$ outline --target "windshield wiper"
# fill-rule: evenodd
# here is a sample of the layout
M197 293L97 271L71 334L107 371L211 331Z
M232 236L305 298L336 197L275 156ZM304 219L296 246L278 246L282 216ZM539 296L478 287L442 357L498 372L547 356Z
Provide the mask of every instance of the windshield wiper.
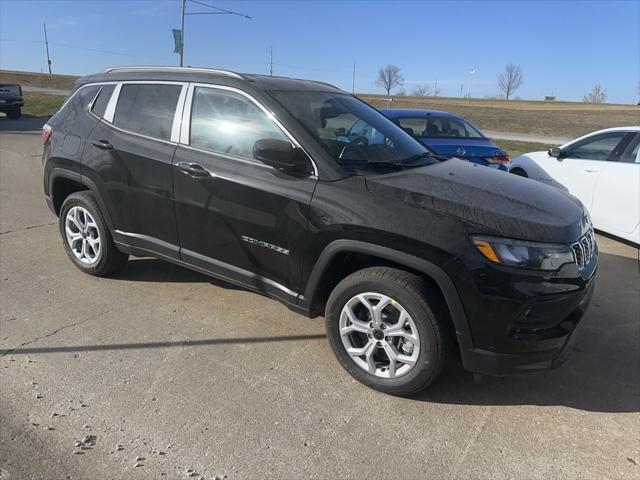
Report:
M439 155L432 152L427 151L425 152L408 157L398 163L404 166L416 166L422 164L426 165L434 163L432 162L425 162L425 159L429 158L429 159L433 158L441 161L450 158Z
M402 169L407 166L404 163L400 162L383 161L369 160L362 161L360 160L341 160L339 163L342 165L347 165L355 168L364 167L374 167L385 168Z

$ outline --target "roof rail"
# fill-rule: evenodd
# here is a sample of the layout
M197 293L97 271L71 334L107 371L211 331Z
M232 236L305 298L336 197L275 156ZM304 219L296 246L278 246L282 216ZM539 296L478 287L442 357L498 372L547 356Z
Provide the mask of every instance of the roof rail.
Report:
M153 66L131 66L129 67L115 67L106 69L103 73L109 73L127 71L173 71L192 72L209 73L223 75L235 78L242 79L242 76L237 73L229 71L216 69L169 66L170 67L162 66L155 67Z

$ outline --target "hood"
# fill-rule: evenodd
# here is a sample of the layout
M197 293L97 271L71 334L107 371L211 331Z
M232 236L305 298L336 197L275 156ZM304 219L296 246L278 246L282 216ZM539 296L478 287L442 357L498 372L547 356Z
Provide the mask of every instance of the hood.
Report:
M497 146L487 139L463 139L453 138L449 139L429 138L417 138L420 142L433 150L438 154L448 156L455 156L460 158L481 157L500 155L504 155L504 152ZM459 153L458 149L462 147L466 152L463 154Z
M456 159L452 159L440 163L390 174L365 177L368 189L375 194L395 197L413 206L431 211L456 217L468 223L470 233L486 233L488 229L492 235L532 241L570 243L579 238L589 227L589 217L581 203L575 198L549 186L505 172L501 172Z

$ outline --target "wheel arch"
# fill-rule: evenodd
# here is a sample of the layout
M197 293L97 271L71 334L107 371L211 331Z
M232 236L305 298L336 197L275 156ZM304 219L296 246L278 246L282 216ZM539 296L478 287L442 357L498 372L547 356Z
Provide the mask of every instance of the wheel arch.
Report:
M51 170L48 182L48 190L50 197L52 206L55 214L59 215L60 210L65 199L71 194L80 191L91 191L98 204L110 231L114 231L114 226L108 209L102 197L96 184L91 180L73 171L57 167Z
M447 274L438 266L424 259L391 248L354 240L334 240L324 248L309 276L301 303L309 312L311 316L323 315L327 297L335 285L345 276L360 268L367 266L393 266L417 273L433 283L439 290L448 310L460 348L473 348L471 333L463 306L454 284ZM373 263L346 270L340 266L346 264L345 260L355 255L369 259Z

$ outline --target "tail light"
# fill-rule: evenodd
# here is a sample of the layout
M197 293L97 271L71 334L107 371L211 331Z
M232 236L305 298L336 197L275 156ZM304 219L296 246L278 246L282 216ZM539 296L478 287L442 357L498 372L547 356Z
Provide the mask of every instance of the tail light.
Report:
M43 127L42 136L43 144L46 144L49 140L51 136L52 132L52 128L50 125L46 124Z
M500 155L502 156L497 156L485 157L484 159L488 162L492 164L502 165L503 166L508 167L510 163L510 158L506 155Z

